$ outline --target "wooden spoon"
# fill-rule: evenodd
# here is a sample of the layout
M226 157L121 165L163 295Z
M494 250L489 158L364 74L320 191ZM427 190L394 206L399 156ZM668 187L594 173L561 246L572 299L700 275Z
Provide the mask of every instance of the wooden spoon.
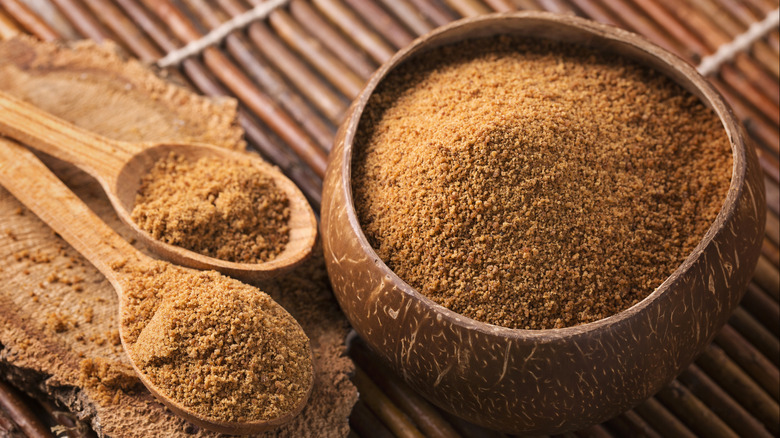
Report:
M129 351L125 340L127 329L121 316L125 311L127 300L125 293L134 274L126 269L114 269L118 266L130 267L134 264L141 266L154 261L136 249L115 232L98 217L45 166L32 152L9 140L0 137L0 183L27 207L93 264L111 283L118 294L120 322L119 332L124 349ZM313 377L309 380L306 395L290 411L268 421L238 422L215 421L192 411L157 387L134 362L132 356L128 354L133 366L141 381L159 400L180 416L203 428L226 434L244 434L255 433L284 424L301 412L309 397L313 384ZM186 270L193 275L197 275L202 271ZM263 308L256 312L264 312Z
M298 265L310 255L316 239L317 225L313 211L298 187L275 167L252 155L203 144L186 144L130 143L106 138L73 125L13 96L0 92L0 133L36 149L77 166L95 178L102 186L119 217L133 229L141 241L157 254L172 262L197 269L212 269L247 280L267 279ZM289 241L278 257L262 263L237 263L211 257L157 240L135 224L130 215L142 179L159 159L168 157L172 151L192 162L204 157L238 160L250 159L255 166L274 181L275 185L288 196L290 210Z

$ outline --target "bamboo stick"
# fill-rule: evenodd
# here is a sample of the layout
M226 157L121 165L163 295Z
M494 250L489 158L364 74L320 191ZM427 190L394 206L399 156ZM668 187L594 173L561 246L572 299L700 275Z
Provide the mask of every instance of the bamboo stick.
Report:
M266 60L283 73L299 92L308 98L323 115L334 124L338 124L347 108L347 102L321 78L312 72L307 65L278 39L265 23L255 22L249 25L247 33L255 48L261 52ZM220 0L217 4L231 16L240 15L249 9L235 0Z
M747 2L764 13L766 13L776 8L777 8L777 2L774 0L747 0Z
M722 29L729 35L732 40L737 36L745 32L750 24L758 20L757 18L751 21L745 22L741 20L739 16L735 16L728 7L729 1L718 0L718 3L712 0L698 0L698 6L700 11L704 14L718 27ZM752 57L763 69L772 74L776 80L780 76L780 58L777 53L774 53L767 43L761 40L757 40L753 45L750 50ZM774 98L776 104L780 102L780 96L770 93L770 97Z
M699 35L712 52L722 45L730 42L740 33L729 34L723 26L724 23L720 23L713 20L708 16L706 8L707 2L700 0L691 1L691 0L678 1L658 0L664 2L665 6L679 17L686 17L688 25L699 30ZM770 73L756 60L755 55L751 56L745 53L738 53L732 61L737 70L749 78L758 85L759 90L764 90L773 95L780 92L776 77ZM757 44L750 48L753 53L757 50ZM773 104L777 105L776 99Z
M772 265L776 266L780 265L780 248L770 240L766 237L762 243L762 254Z
M690 48L699 57L711 51L700 39L700 37L690 31L688 27L682 25L679 20L679 16L674 16L657 3L663 1L667 6L670 2L665 0L658 0L650 2L634 0L634 4L641 9L684 45ZM721 69L721 76L725 82L737 81L729 84L740 90L740 94L750 103L766 113L761 116L776 121L780 115L780 109L770 103L766 97L749 82L742 79L729 64L724 64Z
M255 49L259 50L267 61L283 73L285 78L289 80L296 88L302 94L332 123L338 124L347 109L347 101L335 91L321 78L312 72L306 64L286 47L268 27L265 23L255 22L249 25L247 34ZM237 15L246 11L244 8L236 9L237 3L233 0L220 0L219 5L233 16Z
M324 150L315 145L288 116L279 109L273 101L256 89L251 81L217 49L211 48L204 51L204 61L210 68L231 90L240 99L287 143L300 159L306 163L320 178L324 177L327 160Z
M364 0L342 0L351 8L376 31L381 35L397 49L407 46L413 41L414 37L406 28L398 23L395 18L389 15L384 9L374 2L368 2Z
M350 427L359 435L367 438L371 437L382 438L393 438L393 434L386 427L366 405L360 398L355 405L349 419Z
M682 2L673 3L662 0L655 0L661 7L665 9L679 20L685 25L700 43L704 49L701 51L700 56L709 53L722 44L726 43L730 40L719 29L711 34L706 31L712 30L706 20L701 15L696 13L694 7ZM689 14L695 14L697 16L687 15Z
M540 7L545 10L556 13L570 15L575 15L575 10L570 6L566 4L564 0L538 0Z
M361 395L362 399L366 404L387 427L398 437L423 438L423 436L402 411L398 409L365 373L362 369L356 367L356 371L353 381Z
M776 245L780 244L780 220L778 220L778 216L770 212L767 215L765 229L766 236ZM773 263L776 265L778 263Z
M620 415L607 420L604 424L607 427L614 433L619 436L646 437L647 435L642 434L640 431L634 430L632 425L627 422L624 416Z
M756 151L759 157L759 162L766 176L776 183L780 180L780 165L777 165L778 161L769 150L771 150L771 145L780 141L780 133L756 110L750 105L744 102L740 94L729 85L715 77L710 77L709 80L726 99L734 111L738 118L745 122L745 128L757 141L761 147L757 147Z
M770 12L778 8L778 3L773 0L746 0L745 3L749 5L755 12L759 16L763 18ZM780 49L780 32L774 31L768 35L768 41L772 47L776 51Z
M762 291L766 293L775 301L780 301L780 273L777 267L773 265L764 257L760 255L753 277L753 281L760 287Z
M633 426L635 430L639 431L640 434L648 438L660 438L660 436L653 427L646 422L642 417L633 410L629 410L620 416L625 417L627 422Z
M312 0L317 9L347 35L359 46L373 58L377 63L381 64L388 60L396 51L375 32L364 24L351 10L346 7L338 0Z
M739 90L744 98L752 105L756 108L772 123L776 125L780 124L780 110L777 105L769 98L764 90L769 90L769 93L776 92L778 88L777 84L773 79L766 81L760 81L752 77L743 74L745 69L736 70L731 64L723 64L720 69L719 75L723 80ZM774 145L770 145L776 156L780 150L780 146ZM738 54L733 61L735 62L741 59L750 59Z
M724 81L731 83L734 87L740 90L747 100L757 108L775 124L780 124L780 108L767 97L763 90L773 90L778 88L777 81L758 67L750 57L742 53L735 55L732 64L722 64L720 74ZM711 53L719 46L732 40L717 27L709 22L691 6L684 2L676 0L654 0L659 2L678 19L685 17L686 26L699 31L695 36L704 50L699 54Z
M0 407L8 414L10 418L19 428L23 432L30 438L47 438L54 436L45 425L41 422L39 418L21 397L15 389L11 387L2 380L0 380Z
M778 231L768 228L771 226L778 225L778 214L780 214L780 185L765 174L764 182L765 194L767 209L765 230L765 239L771 239L770 242L777 248L777 244L772 242L772 240L777 237ZM762 154L769 155L768 153L762 150ZM778 263L772 263L776 266L780 266Z
M9 39L23 32L17 23L11 16L7 15L4 10L0 9L0 41Z
M750 314L740 306L733 313L728 323L744 337L776 366L780 367L780 340L778 340L777 335L770 332Z
M678 379L688 387L699 399L703 401L740 436L747 436L759 438L768 438L772 436L762 423L749 414L744 408L731 397L697 366L693 364L680 375Z
M715 337L715 341L732 360L736 363L755 381L770 395L778 402L780 399L780 374L777 368L754 347L750 344L734 329L726 325L721 330Z
M780 163L775 155L770 152L770 148L767 146L774 137L778 137L778 132L772 132L770 127L761 120L748 118L744 118L745 126L748 133L752 135L754 139L759 139L759 147L755 148L759 161L759 164L764 172L765 180L771 182L776 186L780 180ZM780 214L779 199L767 199L767 207L776 215ZM744 109L739 99L735 99L731 104L734 109L736 114L740 117L740 111ZM723 89L719 88L719 92L723 93ZM738 105L733 104L738 103Z
M202 53L204 63L238 98L270 127L318 176L323 177L327 159L324 150L316 146L309 137L304 134L300 127L267 96L259 91L244 73L233 64L224 54L214 47L208 47ZM200 33L174 5L168 0L143 0L144 4L159 17L169 25L179 38L187 42L193 41L201 37Z
M743 121L747 130L758 142L758 152L770 151L772 155L765 157L777 164L777 155L773 151L776 147L775 145L780 137L776 127L751 104L743 98L740 91L716 77L708 77L709 81L720 91L731 105L734 110L736 115ZM767 173L773 181L778 182L778 171L775 165L774 169L764 169L771 170Z
M568 0L573 4L587 16L596 21L614 26L618 26L621 24L616 21L615 17L603 8L603 7L596 4L590 0Z
M770 213L776 217L780 214L780 187L771 179L766 174L764 179L765 185L765 194L767 210L768 215ZM762 154L758 154L760 160L762 159L762 155L770 155L764 151L761 150ZM780 172L780 168L778 168L776 172ZM776 263L775 266L779 266Z
M421 11L414 8L408 0L380 0L383 6L395 15L416 37L427 33L432 30L434 26L427 20Z
M609 420L605 424L619 436L624 436L648 438L662 438L660 434L654 430L651 426L634 411L630 410Z
M767 225L772 226L778 224L778 215L780 215L780 185L770 178L764 177L767 205L768 206ZM773 238L779 231L774 230L766 230ZM770 155L763 151L761 152L765 155ZM780 173L780 167L776 170ZM776 159L774 163L778 163Z
M269 160L281 168L295 183L303 192L309 200L315 212L319 210L322 198L322 179L310 168L306 166L296 157L285 148L280 145L281 141L276 138L269 135L269 129L261 125L252 114L244 110L239 110L239 121L245 131L247 137L254 142L261 138L264 143L271 142L271 147L277 155L283 155L284 159L279 161L273 160ZM286 167L283 167L278 163L284 163Z
M331 148L335 132L331 125L323 120L322 116L309 106L307 102L296 92L288 87L282 78L263 60L252 52L251 44L242 34L232 34L226 38L225 47L235 60L254 81L271 97L280 104L301 127L309 133L319 146L327 150Z
M330 148L334 134L333 128L325 123L319 115L315 113L301 97L287 86L283 79L262 59L254 54L250 44L241 32L233 32L225 38L225 47L234 59L262 90L278 103L320 146L326 150ZM200 16L202 21L208 28L212 29L220 25L225 19L221 16L221 12L212 7L208 3L201 0L189 0L190 7Z
M181 43L172 35L168 32L169 28L153 17L141 6L137 2L137 0L114 0L135 24L147 34L151 40L155 42L164 52L169 52L178 48Z
M491 11L483 4L476 0L444 0L449 6L463 17L472 17L489 13Z
M777 403L738 366L718 347L710 344L696 360L696 364L747 410L759 420L763 422L772 433L780 433L780 408Z
M460 435L446 422L436 409L402 382L382 363L367 348L361 340L357 339L351 343L349 352L350 356L356 363L398 407L407 414L427 437L436 438L456 438Z
M760 322L772 333L780 333L780 304L776 301L772 300L769 296L758 288L754 283L750 283L740 305L752 314L754 318Z
M440 412L447 422L449 422L463 438L506 438L509 436L503 433L483 428L475 424L471 423L445 411ZM545 438L543 437L533 437L536 438Z
M483 0L486 5L496 12L510 12L519 9L506 0ZM534 4L526 4L520 9L535 9Z
M327 50L323 45L318 42L307 32L286 12L282 10L278 10L271 13L269 17L269 24L285 42L303 57L338 90L351 100L355 98L361 90L363 85L363 80L354 73L350 69Z
M316 208L321 200L321 189L319 177L313 176L303 168L298 159L277 140L268 134L269 129L260 126L254 116L244 109L239 107L238 118L240 123L244 129L248 140L264 157L278 166L299 186ZM134 0L115 0L131 19L165 51L171 51L176 49L180 43L174 41L174 37L168 34L162 24L152 16ZM211 96L224 96L229 94L212 76L200 62L193 58L184 59L181 65L182 69L190 80L204 93Z
M729 92L725 91L725 87L716 85L716 87L725 96L738 116L743 122L747 131L757 143L756 152L759 158L759 162L766 177L776 185L780 182L780 167L777 156L771 152L772 148L770 145L780 137L777 130L773 130L769 123L761 117L753 118L745 114L755 114L751 108L741 102L741 100L733 95L729 98ZM778 201L767 204L776 206L773 210L777 216L780 212L776 209Z
M51 0L60 10L63 14L83 36L99 42L112 38L110 33L95 19L79 4L74 0Z
M699 60L702 56L708 52L707 48L700 41L688 28L680 23L677 18L663 8L655 1L631 0L632 4L657 23L674 39L682 46L688 49L689 53L685 58L694 62Z
M446 24L458 18L457 14L450 9L436 1L424 0L411 0L412 3L430 20L436 25L439 26Z
M0 0L0 4L4 9L4 17L12 17L14 21L0 18L0 35L5 40L20 30L17 24L23 28L28 32L33 34L43 41L53 41L59 39L58 33L45 21L36 14L32 12L26 4L18 0Z
M143 30L135 23L130 20L117 6L98 0L84 0L86 5L95 16L99 18L102 23L109 28L118 39L116 41L125 47L141 61L147 63L151 63L162 56L162 52L159 46L143 33ZM179 80L182 85L192 87L192 83L188 83L188 78L182 75L180 71L171 69L167 72L172 76Z
M696 435L676 417L672 414L655 398L653 396L633 409L633 410L665 438L696 438Z
M661 30L656 23L649 19L646 14L641 13L634 7L623 0L601 0L601 3L607 8L611 9L612 13L621 18L624 23L622 27L628 28L644 36L654 43L682 57L690 57L690 53L687 53L687 48L681 46L668 35Z
M601 425L594 425L587 428L574 432L579 436L585 438L612 438L612 434L605 428Z
M661 402L673 411L677 413L678 418L682 419L692 430L702 436L714 438L738 438L737 434L717 416L700 400L696 397L684 386L679 381L675 380L660 391L656 396Z
M718 2L724 9L728 10L731 15L735 17L745 25L749 25L752 23L761 19L756 13L756 9L752 8L748 2L737 0L718 0Z
M318 13L312 7L308 1L302 0L292 0L289 4L289 9L293 17L301 23L305 23L307 28L321 43L325 45L345 63L351 67L355 73L359 75L363 81L367 80L374 71L377 65L367 58L365 53L351 44L347 39Z
M774 30L769 32L765 39L766 41L774 51L780 51L780 31Z
M542 10L542 7L536 1L532 0L514 0L510 2L507 0L505 2L509 3L512 10ZM491 3L485 2L489 5Z
M161 55L160 49L149 41L141 31L136 24L131 21L114 5L101 0L84 0L88 8L110 29L121 38L121 42L142 61L146 63L150 63L158 59Z

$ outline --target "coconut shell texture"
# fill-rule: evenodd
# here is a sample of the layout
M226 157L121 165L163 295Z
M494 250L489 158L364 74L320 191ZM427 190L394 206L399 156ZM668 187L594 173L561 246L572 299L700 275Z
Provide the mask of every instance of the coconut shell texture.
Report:
M678 375L712 339L741 299L758 259L764 231L765 211L764 185L755 152L739 123L718 93L688 63L631 33L578 18L541 13L527 12L462 20L423 37L399 53L375 73L349 111L335 141L324 185L321 228L326 263L336 298L359 336L416 390L443 409L477 424L511 433L552 434L594 425L634 406L662 388ZM386 267L373 250L360 229L350 192L352 144L361 114L374 88L393 67L425 49L469 38L501 33L550 38L590 45L642 62L663 72L711 107L722 121L733 150L734 165L732 181L722 210L702 241L684 263L647 298L626 311L590 324L553 330L515 330L477 322L453 312L422 296Z

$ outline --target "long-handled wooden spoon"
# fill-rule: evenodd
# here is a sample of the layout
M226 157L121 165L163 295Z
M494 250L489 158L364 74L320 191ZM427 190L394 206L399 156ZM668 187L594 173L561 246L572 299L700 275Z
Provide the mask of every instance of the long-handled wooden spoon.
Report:
M306 199L298 187L275 167L256 157L250 155L202 144L181 144L131 143L109 139L75 126L13 96L0 92L0 133L31 147L73 164L77 166L95 178L102 186L120 218L136 232L139 240L160 256L174 263L200 269L212 269L244 279L251 280L268 278L299 264L309 256L315 243L317 230L316 218ZM243 160L250 159L257 168L273 179L275 185L287 195L290 209L289 230L289 240L284 249L277 257L262 263L237 263L214 258L157 240L134 223L131 214L142 178L148 173L158 160L169 156L172 151L190 161L205 157L221 158L227 160Z
M153 262L151 258L141 253L116 233L98 217L47 168L44 164L27 149L0 136L0 183L94 265L110 282L118 294L120 321L119 331L123 346L127 352L126 334L128 329L125 325L128 307L126 292L137 274L124 268L134 265L139 266ZM140 380L159 400L180 416L204 428L227 434L245 434L259 432L286 423L300 412L308 400L313 383L313 371L304 397L287 412L269 420L245 422L231 421L218 421L197 413L153 383L134 361L132 355L128 355ZM201 272L183 268L191 275L196 277ZM263 309L248 309L251 313L262 314ZM225 356L231 354L231 348L225 348ZM292 319L283 309L278 308L283 314ZM294 326L301 328L292 320ZM280 305L272 302L272 306ZM123 269L116 269L121 265Z

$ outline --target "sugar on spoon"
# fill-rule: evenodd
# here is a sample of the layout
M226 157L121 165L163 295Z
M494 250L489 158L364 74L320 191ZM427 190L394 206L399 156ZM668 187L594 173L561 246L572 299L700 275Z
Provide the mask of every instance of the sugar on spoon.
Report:
M275 167L252 155L204 144L184 143L133 143L109 139L71 124L9 94L0 91L0 133L33 148L75 165L92 176L100 183L119 217L136 233L137 239L147 245L153 252L174 263L198 269L212 269L246 280L267 279L298 265L310 255L316 239L317 225L313 211L299 188ZM156 239L132 220L131 214L142 179L160 159L168 157L172 152L192 162L204 157L218 158L226 160L250 160L255 167L273 180L275 184L289 199L289 240L280 254L268 261L257 263L243 263L228 261L208 256Z
M202 412L204 407L177 399L159 380L148 375L140 365L142 353L132 354L127 339L134 316L128 292L133 289L138 272L128 268L148 266L153 260L133 247L100 219L37 158L28 149L0 136L0 183L10 192L94 265L109 281L117 292L119 305L119 333L124 347L141 382L163 403L180 416L203 428L226 434L244 434L255 433L281 425L293 418L303 409L309 397L313 384L311 351L308 339L292 316L268 297L258 308L242 309L248 314L264 316L272 314L288 328L288 334L303 345L298 356L308 380L302 385L301 396L294 404L274 417L244 421L226 420ZM185 268L173 267L181 270L187 281L192 277L203 276L203 272ZM225 342L223 353L227 359L236 350ZM255 361L265 360L262 351L257 351ZM150 334L159 338L169 336L163 332ZM229 339L236 339L241 334L230 333ZM281 336L278 331L269 331L270 336ZM211 331L203 334L205 338L215 336ZM281 342L290 343L288 338L282 338ZM150 319L147 328L155 324ZM253 293L262 294L260 290L254 289ZM195 309L211 312L211 309ZM222 277L227 281L238 281ZM158 325L152 331L159 329Z

